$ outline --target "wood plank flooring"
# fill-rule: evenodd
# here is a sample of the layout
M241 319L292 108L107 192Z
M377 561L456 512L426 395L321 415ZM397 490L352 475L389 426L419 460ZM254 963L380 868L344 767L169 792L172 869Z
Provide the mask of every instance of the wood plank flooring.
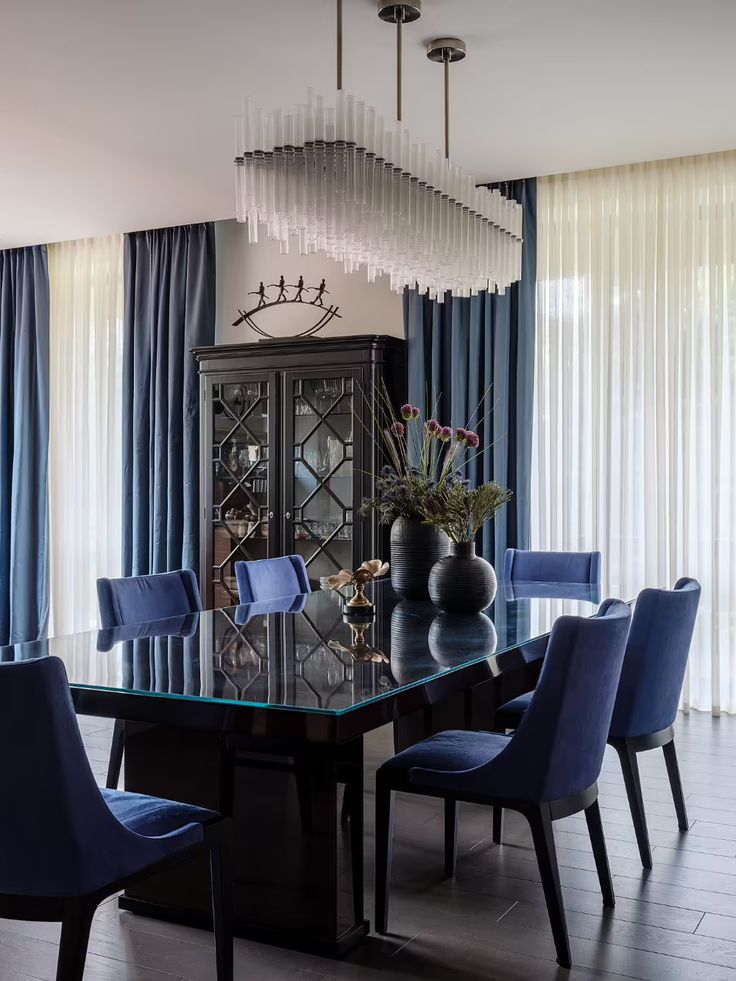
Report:
M694 714L678 718L677 743L692 828L686 836L678 832L661 750L639 756L653 848L654 870L645 873L640 865L617 758L609 749L600 785L603 816L617 898L616 910L603 912L584 818L575 816L555 825L574 964L570 973L558 968L530 837L522 819L508 814L503 846L492 844L488 810L461 805L459 870L454 882L442 879L442 820L439 802L401 796L396 807L395 854L389 938L372 937L345 961L335 961L244 941L236 941L236 978L258 981L407 981L413 979L524 981L631 978L654 981L736 981L736 717ZM118 912L113 899L100 908L94 925L85 977L91 981L214 981L211 935ZM0 981L53 981L59 930L56 925L0 921ZM373 900L373 774L377 765L391 753L391 732L384 729L367 740L366 844L366 903L371 917ZM112 727L101 720L80 719L87 750L98 780L104 781Z

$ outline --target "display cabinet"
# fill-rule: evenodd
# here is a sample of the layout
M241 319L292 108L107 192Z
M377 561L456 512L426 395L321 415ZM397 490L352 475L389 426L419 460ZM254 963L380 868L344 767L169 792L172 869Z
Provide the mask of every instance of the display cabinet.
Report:
M200 585L207 608L227 607L238 601L234 569L235 562L295 553L303 556L312 580L358 565L363 559L388 555L384 532L372 517L360 517L360 501L372 494L374 476L381 463L372 399L384 381L396 405L404 401L404 342L396 338L373 335L327 339L283 340L195 349L201 380L201 499L202 505Z

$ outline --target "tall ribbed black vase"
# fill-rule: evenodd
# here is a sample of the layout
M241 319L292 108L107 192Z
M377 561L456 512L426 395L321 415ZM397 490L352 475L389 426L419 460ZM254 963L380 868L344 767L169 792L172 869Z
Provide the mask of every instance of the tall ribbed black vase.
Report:
M391 580L394 591L404 598L415 600L428 599L428 583L429 575L435 563L449 553L449 540L445 533L433 526L424 524L420 518L397 517L393 522L390 534L390 550Z
M475 555L475 542L452 542L450 548L450 554L438 561L431 570L429 581L429 594L432 602L444 611L452 613L477 613L487 608L494 600L497 589L497 581L493 566L483 558Z

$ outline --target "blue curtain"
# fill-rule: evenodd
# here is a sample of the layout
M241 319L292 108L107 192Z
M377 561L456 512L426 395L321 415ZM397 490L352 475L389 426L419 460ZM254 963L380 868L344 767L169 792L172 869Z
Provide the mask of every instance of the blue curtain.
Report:
M124 236L124 383L123 456L123 575L158 573L187 567L198 572L199 512L199 389L196 365L190 349L215 342L215 240L213 223L138 232Z
M47 251L45 245L31 248L0 251L0 644L14 643L41 638L47 630L49 606L48 585L48 496L47 485L49 422L49 295Z
M514 492L513 502L500 511L495 521L484 528L478 550L500 570L507 546L529 548L531 451L536 273L536 179L495 184L503 193L524 205L522 278L501 296L482 293L470 299L446 297L441 304L413 291L406 291L404 313L408 350L408 393L410 401L423 407L438 397L437 418L444 424L471 427L481 436L481 445L490 447L468 466L466 475L475 483L496 479ZM480 413L470 417L486 392Z

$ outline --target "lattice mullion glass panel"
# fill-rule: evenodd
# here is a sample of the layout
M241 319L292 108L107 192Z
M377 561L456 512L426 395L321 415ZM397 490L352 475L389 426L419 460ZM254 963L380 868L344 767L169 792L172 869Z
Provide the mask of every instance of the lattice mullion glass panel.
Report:
M324 377L294 379L293 390L293 488L295 549L306 561L310 576L317 578L350 566L352 559L353 521L353 475L354 455L353 432L353 381L351 377L328 375Z
M216 607L239 602L234 567L237 561L265 558L268 554L269 510L269 414L272 410L269 382L265 379L215 383L212 390L213 418L212 458L213 478L212 486L213 558L212 575Z

